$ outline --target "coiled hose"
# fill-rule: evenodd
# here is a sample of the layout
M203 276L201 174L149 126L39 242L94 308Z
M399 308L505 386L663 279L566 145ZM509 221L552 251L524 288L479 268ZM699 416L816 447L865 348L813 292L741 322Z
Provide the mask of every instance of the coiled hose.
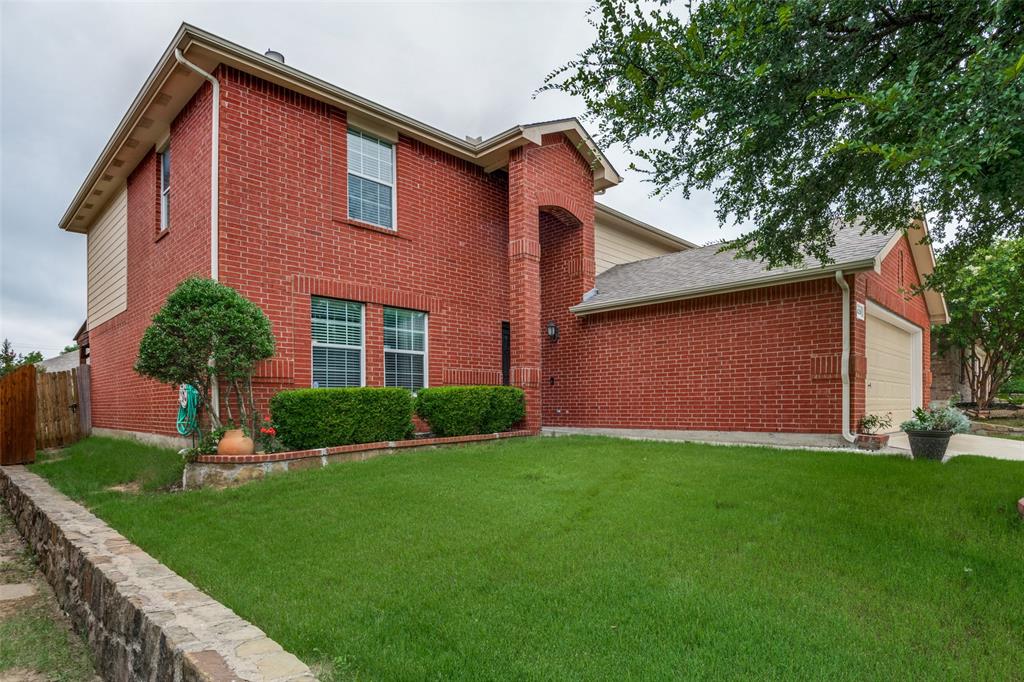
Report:
M198 419L199 393L193 386L186 384L182 384L179 388L179 408L176 426L179 434L185 436L198 432Z

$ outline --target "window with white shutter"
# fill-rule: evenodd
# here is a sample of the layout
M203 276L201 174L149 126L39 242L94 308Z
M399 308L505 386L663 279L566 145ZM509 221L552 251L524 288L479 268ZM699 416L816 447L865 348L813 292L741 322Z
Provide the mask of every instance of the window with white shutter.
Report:
M363 350L364 342L363 319L363 304L326 298L313 297L311 303L312 321L312 386L316 388L354 387L363 386Z
M385 307L384 312L385 382L386 386L403 387L415 391L426 386L427 315L421 312Z
M395 177L394 148L392 144L349 128L347 138L348 190L348 218L387 228L394 229Z

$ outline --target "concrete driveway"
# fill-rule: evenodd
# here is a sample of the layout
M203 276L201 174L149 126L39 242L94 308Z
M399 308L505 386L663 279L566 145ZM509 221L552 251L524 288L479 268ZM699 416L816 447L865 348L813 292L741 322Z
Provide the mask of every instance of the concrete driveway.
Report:
M1024 462L1024 441L967 434L956 434L951 438L945 459L959 455L977 455L1006 460L1020 461ZM908 437L903 432L891 435L888 446L893 449L910 452Z

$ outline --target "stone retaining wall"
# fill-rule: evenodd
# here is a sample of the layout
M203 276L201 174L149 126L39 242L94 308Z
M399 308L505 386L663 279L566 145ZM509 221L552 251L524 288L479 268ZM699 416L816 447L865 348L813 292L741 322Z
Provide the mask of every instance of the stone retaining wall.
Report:
M338 462L364 460L406 449L417 448L434 448L440 446L535 435L533 431L523 430L488 434L414 439L397 441L356 444L317 449L266 454L222 456L216 455L204 455L187 464L183 477L183 488L190 489L206 487L219 488L242 484L276 473L311 468L319 468Z
M17 527L35 554L57 598L76 630L85 636L104 679L117 682L145 680L174 682L281 681L311 681L315 679L308 667L258 629L135 546L79 504L53 489L46 481L21 466L0 467L0 498L6 503Z

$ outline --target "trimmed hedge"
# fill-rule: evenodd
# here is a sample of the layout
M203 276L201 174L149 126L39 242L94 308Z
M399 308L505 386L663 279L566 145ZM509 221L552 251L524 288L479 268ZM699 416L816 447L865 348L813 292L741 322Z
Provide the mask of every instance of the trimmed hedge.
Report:
M525 397L522 389L506 386L447 386L434 388L425 388L420 391L415 405L416 413L428 422L433 433L439 436L456 436L507 431L525 416Z
M401 388L362 387L358 388L314 388L281 391L270 400L271 417L281 440L289 449L301 450L359 443L408 439L413 433L412 419L414 398L408 390Z

